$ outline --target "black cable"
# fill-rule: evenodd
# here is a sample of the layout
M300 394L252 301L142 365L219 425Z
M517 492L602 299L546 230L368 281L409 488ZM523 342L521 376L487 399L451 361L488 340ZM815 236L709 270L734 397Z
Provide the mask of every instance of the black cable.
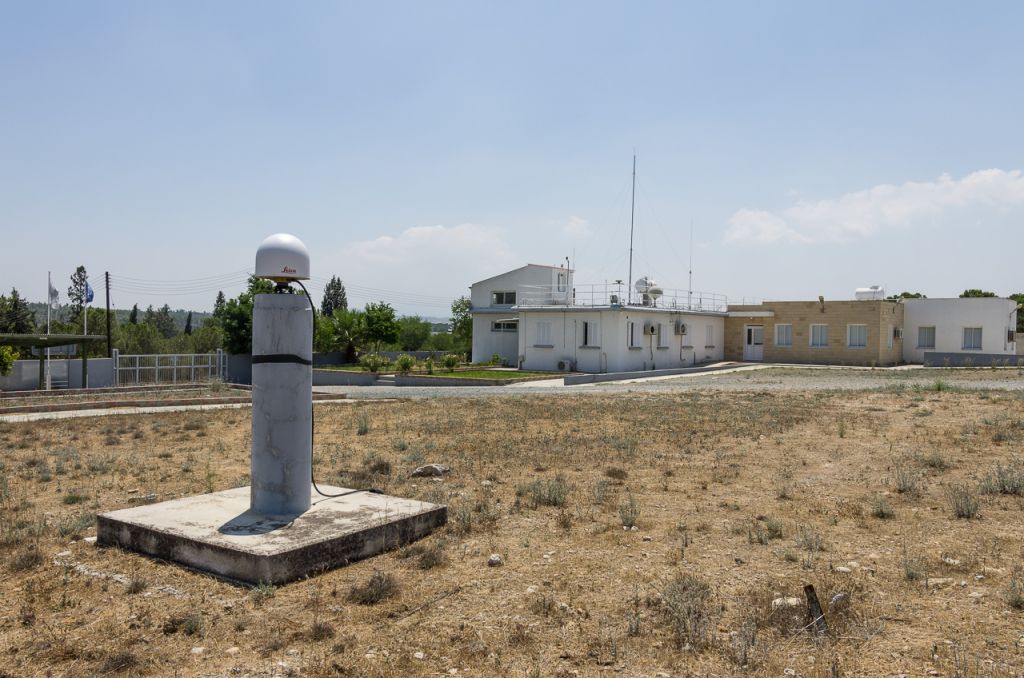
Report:
M368 492L378 494L383 494L382 490L375 488L357 489L335 494L329 494L322 491L317 485L315 478L315 474L313 470L314 460L313 451L314 453L315 419L315 414L314 403L311 395L311 444L310 448L311 466L311 480L313 487L317 493L326 498L336 498L362 492ZM311 306L313 318L313 336L315 341L317 326L317 311L309 293L301 281L297 280L295 282L301 287Z

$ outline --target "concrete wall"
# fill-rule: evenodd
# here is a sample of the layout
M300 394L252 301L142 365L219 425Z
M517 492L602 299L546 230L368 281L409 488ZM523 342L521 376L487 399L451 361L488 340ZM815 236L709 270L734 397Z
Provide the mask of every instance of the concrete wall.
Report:
M368 386L373 385L376 381L378 375L367 372L355 372L339 370L313 369L313 386L338 385L347 385Z
M676 368L723 359L724 317L720 314L683 313L660 309L618 308L555 307L520 309L520 324L518 354L522 359L522 370L557 371L559 362L569 362L578 372L597 373ZM647 321L662 329L660 334L644 335L642 330ZM635 346L629 346L627 331L629 322L635 323ZM687 335L677 335L674 331L676 320L686 323ZM584 323L591 323L592 338L584 345Z
M16 360L10 373L7 377L0 376L0 390L7 391L35 390L39 388L39 360ZM94 388L102 388L114 386L114 378L113 359L105 358L90 358L88 362L89 387ZM66 376L69 388L82 388L81 359L51 359L51 374L62 379Z
M572 271L564 268L534 265L530 264L473 284L470 289L473 321L472 362L488 362L495 353L514 366L517 360L518 341L517 332L495 332L491 330L492 322L518 317L513 305L492 305L492 294L497 291L516 292L518 302L522 302L525 296L536 294L535 286L548 288L560 298L551 301L568 302L572 295ZM558 292L560 285L565 291Z
M904 302L906 309L905 336L903 357L906 362L922 363L926 352L980 354L1016 356L1018 342L1007 342L1008 330L1016 327L1016 301L1000 298L952 298L948 299L909 299ZM982 350L963 350L963 331L964 327L982 327ZM921 327L935 327L935 347L919 347L919 331Z
M763 360L767 362L863 365L894 365L900 362L903 352L902 340L894 337L894 330L904 326L904 304L885 301L830 301L826 299L823 307L818 301L794 302L765 302L759 305L729 306L730 315L725 324L726 340L725 355L728 360L743 360L746 325L762 325L764 329ZM867 338L865 348L848 347L848 325L865 325ZM828 326L828 346L814 347L810 346L812 324L824 324ZM792 346L776 346L776 329L777 324L792 324ZM755 314L770 312L771 317L760 317Z
M972 351L940 352L924 351L922 361L925 366L936 367L1019 367L1024 366L1024 358L1015 354L1002 354L980 353Z

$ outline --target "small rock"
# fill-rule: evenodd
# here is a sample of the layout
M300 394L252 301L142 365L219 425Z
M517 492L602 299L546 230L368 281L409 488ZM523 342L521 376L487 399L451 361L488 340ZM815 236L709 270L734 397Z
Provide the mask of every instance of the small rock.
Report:
M493 485L492 481L488 480L485 480L481 481L481 486L484 487L490 487Z
M639 530L638 526L634 525L629 529L632 531L639 531Z
M653 539L653 537L649 535L646 535L642 537L642 540L646 542L651 542Z
M416 468L411 475L413 477L439 477L448 474L450 470L450 467L441 464L433 463L422 466Z
M236 655L240 653L240 648L236 646L226 649L224 654L233 655L231 656Z
M536 586L531 585L527 588L526 592L527 594L531 594L536 593L537 589L538 590Z
M421 651L418 651L413 654L414 659L421 660L425 659L425 653Z
M835 568L835 571L839 573L850 573L852 572L851 568L843 566L839 566Z
M198 646L196 647L191 648L191 654L196 655L200 655L204 653L205 651L205 647Z
M773 600L771 606L773 611L784 608L792 608L799 607L801 603L800 599L796 597L780 597Z
M61 558L68 557L72 556L72 552L70 551L65 550L56 554L55 558Z
M796 673L795 669L789 668L785 668L783 672L783 675L788 676L794 676L797 674Z
M488 567L501 567L504 563L501 554L494 553L489 556L487 563Z
M942 559L944 563L950 566L956 566L960 564L960 560L956 559L947 556Z
M97 538L96 536L89 536L91 537L86 537L82 540L88 543L93 544L96 542Z

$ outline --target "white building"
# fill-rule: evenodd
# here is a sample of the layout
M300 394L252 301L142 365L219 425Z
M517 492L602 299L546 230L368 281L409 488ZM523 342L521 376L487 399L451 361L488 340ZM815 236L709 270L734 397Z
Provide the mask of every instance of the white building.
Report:
M724 296L662 290L649 281L650 293L637 291L630 300L622 284L574 286L571 268L530 265L472 284L471 293L473 324L473 362L485 362L497 354L507 364L529 370L559 370L598 373L672 368L722 360L724 353L724 320L726 308Z
M524 293L535 299L540 293L551 303L568 304L572 297L572 269L561 267L529 264L508 272L474 283L470 288L473 324L472 345L472 362L487 362L496 354L509 365L517 365L519 355L518 314L513 310Z
M724 312L606 304L589 306L572 304L557 306L519 306L519 366L526 370L552 370L603 373L675 368L722 360L724 353Z
M926 353L969 354L980 356L978 364L988 364L994 356L1016 357L1016 329L1018 306L1014 300L996 297L982 298L908 299L903 302L905 307L903 343L903 360L909 363L923 363Z

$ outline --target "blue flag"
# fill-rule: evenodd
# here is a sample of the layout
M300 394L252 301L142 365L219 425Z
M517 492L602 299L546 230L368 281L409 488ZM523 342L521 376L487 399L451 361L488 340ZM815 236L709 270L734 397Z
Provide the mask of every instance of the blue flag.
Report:
M86 286L85 301L87 304L92 302L94 298L94 294L93 290L87 280L85 284Z

